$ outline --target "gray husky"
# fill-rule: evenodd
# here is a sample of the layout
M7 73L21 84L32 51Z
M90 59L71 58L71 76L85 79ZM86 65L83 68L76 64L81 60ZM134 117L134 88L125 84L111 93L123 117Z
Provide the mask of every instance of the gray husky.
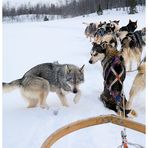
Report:
M85 34L87 38L90 37L90 43L92 40L93 37L94 39L94 35L97 29L98 25L99 24L94 23L90 23L88 24L84 22L82 23L87 25L87 26L85 30Z
M46 63L35 66L31 69L27 72L26 72L22 78L15 80L9 83L4 83L2 84L4 92L8 92L17 88L21 88L20 89L22 95L28 102L29 103L28 108L35 107L39 102L40 107L43 108L49 108L46 102L46 99L48 95L49 91L54 92L57 94L61 101L61 102L64 106L68 106L68 104L65 96L67 91L68 92L72 92L76 94L73 101L76 103L79 101L81 94L81 90L80 92L79 86L83 81L84 83L84 73L83 75L84 69L84 65L80 68L74 65L70 64L47 63Z

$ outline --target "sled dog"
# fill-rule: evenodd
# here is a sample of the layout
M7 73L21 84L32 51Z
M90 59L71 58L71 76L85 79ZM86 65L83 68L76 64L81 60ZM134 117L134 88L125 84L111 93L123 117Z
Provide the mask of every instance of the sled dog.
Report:
M46 63L35 66L28 71L27 71L22 78L13 81L9 83L2 83L3 88L4 92L8 92L13 90L17 88L20 88L21 93L23 97L27 100L29 104L28 107L29 108L37 106L37 104L39 104L41 108L47 108L48 110L48 104L47 106L46 99L47 97L49 92L56 92L63 106L68 106L68 104L65 96L67 92L72 92L76 94L73 101L76 103L80 100L81 92L79 88L79 85L84 82L84 75L83 73L84 69L84 65L80 68L74 65L70 64L47 63Z
M132 105L134 97L141 91L144 90L144 89L146 85L146 56L140 65L137 70L138 70L138 72L133 82L132 86L130 90L129 97L126 107L127 109L132 108Z
M85 29L85 34L87 38L90 37L90 43L92 40L93 37L94 39L94 33L96 32L98 25L99 24L94 23L90 23L88 24L84 22L82 23L87 25L87 27Z
M126 105L127 101L125 96L123 93L123 83L125 79L126 75L125 65L124 64L124 60L120 52L109 44L105 42L104 42L100 44L93 43L93 46L91 52L91 57L89 61L90 64L93 64L97 62L97 61L101 61L101 64L103 68L104 87L104 89L101 95L100 96L101 101L103 102L106 107L118 113L120 112L126 115L124 116L127 116L131 111L130 109L126 110Z
M137 21L133 22L129 19L129 23L125 26L121 27L117 33L117 35L119 38L121 42L123 39L123 37L124 39L129 32L134 32L136 30L137 26Z
M119 21L110 21L110 23L106 23L106 22L99 27L98 28L94 35L94 42L98 44L100 44L100 43L105 41L110 44L114 47L117 47L117 44L116 33L119 29Z
M142 54L143 48L145 45L145 41L146 31L144 27L142 30L139 30L132 33L128 33L124 39L122 40L121 45L122 48L121 51L125 61L126 69L127 71L131 70L132 66L132 62L136 60L137 66L138 67L141 60L141 56Z

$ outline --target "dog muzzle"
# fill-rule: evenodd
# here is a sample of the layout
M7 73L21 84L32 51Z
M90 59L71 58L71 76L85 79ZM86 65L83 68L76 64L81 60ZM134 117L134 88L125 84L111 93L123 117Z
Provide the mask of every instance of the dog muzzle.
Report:
M73 90L73 93L77 93L78 91L75 87Z
M94 62L91 60L89 60L89 63L92 64Z

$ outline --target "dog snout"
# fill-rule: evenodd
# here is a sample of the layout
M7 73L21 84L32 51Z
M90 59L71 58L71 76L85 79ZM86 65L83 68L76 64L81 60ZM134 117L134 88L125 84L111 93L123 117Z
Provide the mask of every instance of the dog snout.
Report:
M89 63L92 64L92 60L89 60Z
M73 91L73 93L77 93L78 92L76 88L74 88Z

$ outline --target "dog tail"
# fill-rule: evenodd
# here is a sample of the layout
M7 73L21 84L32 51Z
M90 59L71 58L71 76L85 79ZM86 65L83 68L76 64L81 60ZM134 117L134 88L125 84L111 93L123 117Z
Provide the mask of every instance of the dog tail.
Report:
M89 25L89 23L84 22L81 24Z
M18 79L13 81L9 83L7 83L3 82L2 84L3 92L10 92L14 90L19 87L21 83L21 79Z

